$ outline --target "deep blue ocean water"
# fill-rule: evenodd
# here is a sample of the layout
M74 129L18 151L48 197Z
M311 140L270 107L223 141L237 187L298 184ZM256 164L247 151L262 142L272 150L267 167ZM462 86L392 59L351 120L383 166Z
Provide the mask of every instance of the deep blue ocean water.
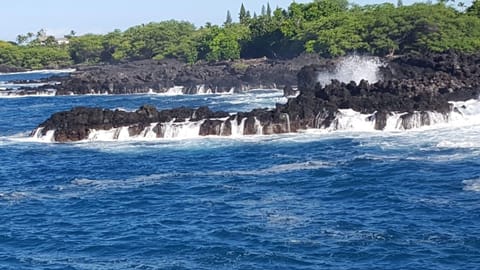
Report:
M163 108L209 105L216 110L241 111L259 107L272 107L277 102L285 102L278 91L260 92L238 95L161 96L157 95L111 96L24 97L0 99L0 269L436 269L480 269L480 126L475 124L393 132L311 132L273 136L252 136L241 138L200 138L194 139L111 142L86 142L70 144L42 143L26 137L31 131L54 112L81 105L134 110L144 103Z

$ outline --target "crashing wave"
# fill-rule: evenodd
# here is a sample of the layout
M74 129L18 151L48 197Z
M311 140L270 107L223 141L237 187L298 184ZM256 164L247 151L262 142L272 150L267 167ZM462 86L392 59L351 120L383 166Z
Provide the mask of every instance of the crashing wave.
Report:
M354 131L372 131L376 130L391 131L400 131L409 130L427 127L435 127L442 124L452 124L463 125L480 124L480 100L471 100L464 102L451 102L453 110L447 114L435 112L420 112L420 111L409 113L389 113L386 118L383 128L378 128L378 113L368 114L362 114L351 109L345 110L340 110L330 126L326 130L333 131L337 130Z
M136 125L120 127L107 130L90 129L87 141L113 141L136 140L179 139L189 139L207 136L217 136L237 138L249 135L264 135L294 132L290 117L287 113L281 115L281 123L264 123L255 117L242 117L238 116L219 119L205 119L197 121L188 120L179 122L174 120L164 123L152 123L144 127ZM324 130L328 132L341 131L365 131L370 132L382 130L387 131L401 131L429 127L436 127L443 124L452 124L461 125L480 124L480 100L470 100L465 102L452 102L452 111L447 114L432 112L392 113L386 115L383 122L376 113L372 114L362 114L353 110L340 110L335 116L330 125L326 127L319 125L311 128ZM32 137L41 142L50 142L55 141L54 130L50 130L43 135L41 127L34 131ZM385 123L381 129L379 121Z
M318 75L318 81L323 85L330 84L332 80L337 80L341 82L348 83L352 80L358 84L363 80L373 83L377 82L382 79L380 75L379 68L385 65L380 59L381 58L354 55L343 58L335 67L335 70L332 72L323 72Z
M43 134L43 127L40 127L35 130L31 136L32 139L39 142L53 142L55 141L54 136L55 130L50 130Z

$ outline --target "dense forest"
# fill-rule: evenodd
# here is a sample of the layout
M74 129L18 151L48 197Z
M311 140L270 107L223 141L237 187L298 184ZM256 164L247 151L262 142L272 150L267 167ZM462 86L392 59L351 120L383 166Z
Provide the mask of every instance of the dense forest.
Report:
M474 0L470 6L444 1L436 3L420 3L404 6L401 0L395 5L387 3L383 4L360 6L352 4L345 0L316 0L307 4L293 3L286 10L280 8L272 9L267 3L258 14L249 12L243 5L239 8L238 19L233 19L231 13L227 12L226 20L222 26L213 25L209 23L199 28L188 22L173 21L153 22L132 27L124 31L116 30L105 35L91 34L76 36L74 32L66 36L67 42L60 43L53 37L45 35L44 31L18 36L16 42L0 41L0 64L31 69L60 67L75 64L93 64L103 62L115 62L128 60L172 58L191 63L201 60L212 61L259 57L278 58L292 58L305 52L319 54L325 57L333 57L355 52L382 56L415 52L424 53L430 51L439 52L451 49L464 52L472 52L480 50L480 0Z

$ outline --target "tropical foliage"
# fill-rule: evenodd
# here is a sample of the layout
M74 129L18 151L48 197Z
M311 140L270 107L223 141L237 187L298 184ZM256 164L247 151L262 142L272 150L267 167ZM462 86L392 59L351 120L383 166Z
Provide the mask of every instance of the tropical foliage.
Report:
M262 8L260 15L252 15L242 4L239 10L237 23L232 17L231 13L227 11L226 22L221 26L208 24L198 29L191 23L172 20L135 26L124 31L116 30L105 35L88 34L76 37L74 32L67 36L70 44L59 45L43 33L39 32L36 39L32 33L17 36L17 43L0 42L0 64L31 68L52 67L80 63L114 62L127 60L172 58L191 63L201 60L212 61L257 57L284 58L294 57L304 52L320 54L325 57L335 57L354 52L373 54L382 56L412 52L423 53L429 51L439 52L451 49L466 52L474 52L480 50L480 0L474 0L471 6L452 7L446 0L435 3L419 3L408 6L403 5L401 0L395 5L387 3L383 4L360 6L351 4L345 0L315 0L309 3L303 4L293 2L287 9L273 9L268 4Z

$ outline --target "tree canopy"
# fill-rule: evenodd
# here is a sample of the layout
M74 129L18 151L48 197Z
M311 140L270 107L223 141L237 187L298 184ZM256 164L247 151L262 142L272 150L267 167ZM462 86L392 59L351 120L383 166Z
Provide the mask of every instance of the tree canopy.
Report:
M60 44L42 30L35 35L31 33L17 36L17 43L0 42L0 64L31 68L52 67L83 63L115 62L127 60L172 58L191 63L201 60L214 61L244 58L268 57L273 58L291 58L305 52L319 54L325 57L334 57L356 52L382 56L412 52L424 53L430 51L439 52L451 49L464 52L480 51L480 0L473 1L471 6L458 9L448 5L446 0L435 3L418 3L406 6L400 1L395 5L389 3L363 6L354 5L345 0L315 0L304 4L294 2L286 9L277 8L273 10L268 3L263 6L259 15L255 12L251 13L243 4L239 7L238 17L234 18L228 10L225 23L220 26L210 24L197 28L192 23L172 20L145 24L132 27L124 31L116 30L104 35L88 34L76 37L74 30L67 36L69 44Z

